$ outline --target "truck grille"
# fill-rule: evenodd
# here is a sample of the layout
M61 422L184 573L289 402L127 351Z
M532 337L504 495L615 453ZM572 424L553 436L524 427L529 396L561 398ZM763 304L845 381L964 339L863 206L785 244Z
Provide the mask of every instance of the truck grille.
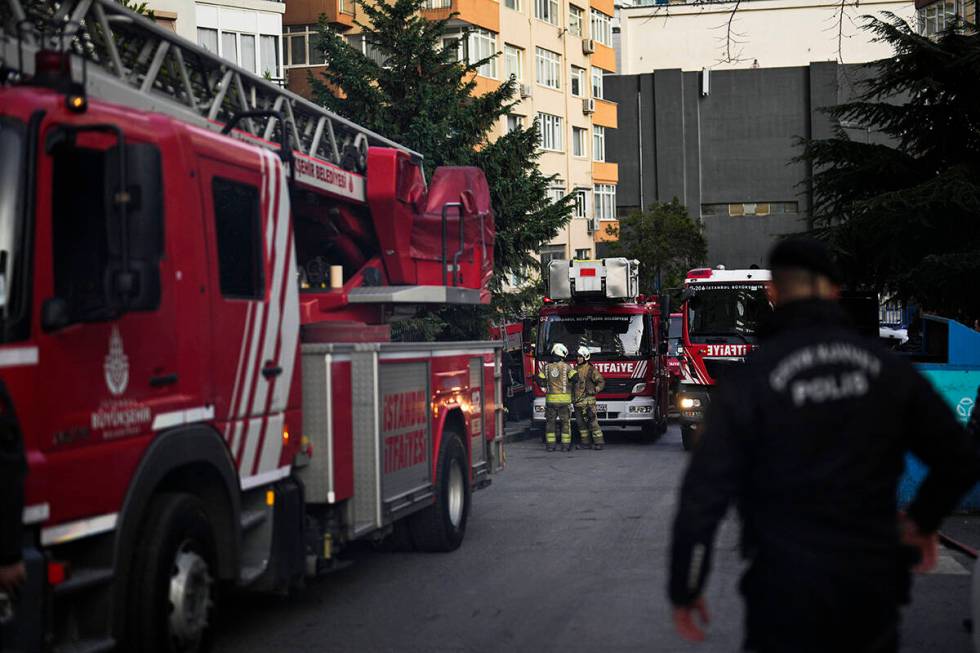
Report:
M606 378L606 382L602 394L610 393L611 394L628 394L636 383L642 382L642 379L634 379L630 378L624 379L620 378L616 379Z
M707 372L710 377L716 381L722 380L735 369L744 363L740 360L722 359L718 359L704 358L704 364Z

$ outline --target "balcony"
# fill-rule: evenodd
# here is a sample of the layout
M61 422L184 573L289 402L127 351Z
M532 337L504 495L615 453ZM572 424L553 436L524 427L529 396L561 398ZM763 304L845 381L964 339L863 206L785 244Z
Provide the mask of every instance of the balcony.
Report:
M500 4L495 0L427 0L423 5L423 15L432 20L448 19L451 14L456 13L454 20L471 25L475 25L496 33L500 32Z
M599 220L599 227L593 234L595 242L614 242L619 240L619 220L613 219L609 220Z
M616 67L615 50L611 47L594 40L594 46L595 50L591 57L591 64L607 72L616 73Z
M592 178L595 183L618 184L618 163L592 161Z
M321 14L325 15L330 24L342 31L354 26L355 10L354 0L290 0L286 5L286 9L283 18L283 25L317 24Z
M596 98L594 103L595 107L595 111L592 115L593 124L596 125L613 129L618 128L618 119L617 104L612 101Z

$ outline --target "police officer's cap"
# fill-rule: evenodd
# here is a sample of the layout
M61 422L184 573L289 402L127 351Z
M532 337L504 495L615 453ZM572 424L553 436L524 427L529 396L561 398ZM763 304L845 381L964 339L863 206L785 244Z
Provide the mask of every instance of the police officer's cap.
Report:
M810 238L797 237L780 241L771 249L769 257L769 266L770 270L785 269L795 269L804 270L813 274L824 276L839 285L842 281L842 275L827 245L820 241Z

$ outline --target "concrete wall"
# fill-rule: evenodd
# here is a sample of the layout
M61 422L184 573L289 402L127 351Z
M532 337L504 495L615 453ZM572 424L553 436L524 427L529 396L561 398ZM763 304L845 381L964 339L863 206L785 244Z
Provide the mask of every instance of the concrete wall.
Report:
M763 67L804 66L815 61L836 61L850 64L874 61L891 55L890 45L872 42L872 34L860 28L863 16L891 12L914 23L915 9L912 0L845 0L843 24L838 20L841 4L840 0L753 0L742 2L733 17L734 2L719 2L619 8L621 26L620 41L621 74L635 74L661 69L699 70L705 67L720 69ZM731 17L733 38L730 47L727 37L727 24ZM838 24L844 28L838 39Z
M809 171L806 164L792 160L799 154L798 137L830 137L833 124L818 110L853 97L855 84L868 73L866 68L826 62L802 67L716 71L710 73L709 94L701 95L702 73L663 70L641 75L619 75L606 78L607 94L619 104L619 128L608 135L608 157L620 165L616 207L620 213L659 201L682 200L693 218L700 220L709 245L708 264L738 267L764 263L766 251L778 235L806 229L810 212ZM741 206L767 202L783 211L766 215L734 215L729 205ZM864 132L852 131L852 137L864 139Z

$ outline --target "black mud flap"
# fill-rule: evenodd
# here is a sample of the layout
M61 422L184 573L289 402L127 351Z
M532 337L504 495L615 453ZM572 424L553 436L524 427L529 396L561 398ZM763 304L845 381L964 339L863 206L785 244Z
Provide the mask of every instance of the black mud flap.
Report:
M301 582L305 574L304 517L304 499L301 486L290 478L275 484L275 500L273 520L273 533L269 563L264 573L252 588L261 591L286 591Z

